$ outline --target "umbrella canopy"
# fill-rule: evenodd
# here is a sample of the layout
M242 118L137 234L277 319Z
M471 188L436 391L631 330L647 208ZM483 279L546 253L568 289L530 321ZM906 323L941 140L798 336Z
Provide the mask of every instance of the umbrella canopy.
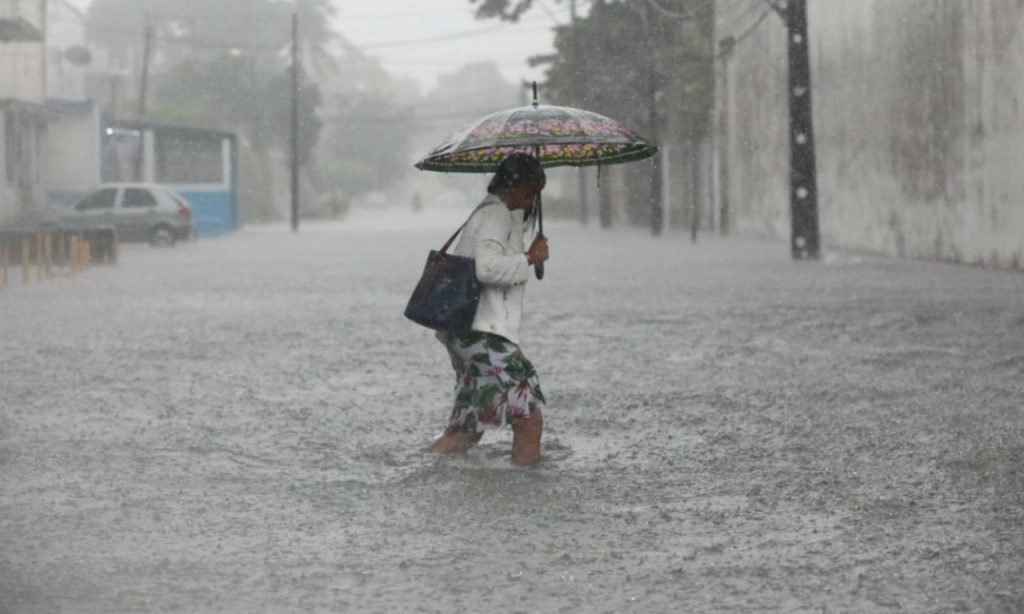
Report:
M635 132L602 115L569 107L534 104L492 113L472 123L450 136L415 165L417 169L446 172L483 173L494 172L502 160L511 153L520 152L537 156L544 167L605 165L634 161L652 156L658 150Z
M450 136L414 166L421 170L470 173L494 173L504 158L519 151L537 157L543 167L604 165L629 162L653 156L658 150L633 131L604 116L589 111L568 107L540 105L537 100L537 86L534 82L532 105L491 113ZM539 234L543 235L542 199L539 194L535 204ZM538 279L544 278L544 264L535 264L535 272Z

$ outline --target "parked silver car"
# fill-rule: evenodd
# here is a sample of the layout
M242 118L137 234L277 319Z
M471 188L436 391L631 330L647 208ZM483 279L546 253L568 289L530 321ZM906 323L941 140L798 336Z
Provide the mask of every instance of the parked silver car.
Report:
M114 184L103 184L63 213L61 221L75 223L94 223L114 226L120 241L147 241L154 245L174 245L177 241L189 239L194 232L191 209L187 201L179 194L165 186L141 183L118 183Z

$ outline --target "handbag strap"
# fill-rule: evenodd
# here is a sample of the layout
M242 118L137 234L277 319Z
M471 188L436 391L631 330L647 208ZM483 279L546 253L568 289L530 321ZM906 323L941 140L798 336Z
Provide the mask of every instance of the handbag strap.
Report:
M484 201L473 210L465 221L444 244L439 251L440 254L445 255L447 250L459 234L465 227L471 219L474 214L487 205L498 204L492 202Z
M434 263L429 272L424 272L423 287L423 291L420 300L420 305L424 305L429 297L430 290L433 288L442 261L446 255L447 250L455 239L468 223L474 214L484 207L495 203L485 201L476 207L470 214L467 219L445 243L439 251L439 256Z

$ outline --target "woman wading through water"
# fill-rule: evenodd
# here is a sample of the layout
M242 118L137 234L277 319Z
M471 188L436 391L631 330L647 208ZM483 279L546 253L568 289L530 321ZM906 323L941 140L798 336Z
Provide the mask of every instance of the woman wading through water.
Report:
M548 259L548 241L543 235L538 235L524 252L524 231L534 220L534 205L547 180L538 159L518 152L504 159L488 186L488 195L467 223L452 254L474 258L477 276L483 287L471 331L460 334L440 331L437 336L447 349L456 375L456 396L445 433L427 449L431 453L451 453L464 451L479 442L485 429L511 425L513 431L512 464L533 465L539 460L543 421L542 410L545 402L535 369L519 348L524 291L531 267Z

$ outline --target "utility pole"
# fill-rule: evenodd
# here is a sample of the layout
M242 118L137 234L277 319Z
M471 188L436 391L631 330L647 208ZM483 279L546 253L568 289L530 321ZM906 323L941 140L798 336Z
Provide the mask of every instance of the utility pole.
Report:
M299 187L298 130L299 126L298 115L299 74L298 39L298 16L296 12L292 17L292 55L291 78L292 93L291 116L291 225L293 232L297 232L299 228Z
M140 93L138 105L138 114L140 119L144 117L146 113L150 65L153 37L153 27L149 17L147 14L144 32L144 42L140 86Z
M788 34L790 142L791 166L790 176L791 246L792 258L798 260L820 258L820 243L815 152L812 118L811 81L807 11L807 0L789 0L784 12Z
M118 114L119 82L120 76L116 74L111 73L110 78L110 111L112 118L117 118Z
M735 38L731 35L720 41L718 55L720 59L719 76L716 80L720 93L716 98L718 102L718 132L716 136L718 140L717 148L718 152L718 230L721 235L729 235L731 230L730 223L729 131L730 120L729 116L731 100L729 73L729 63L732 57L735 46Z
M579 195L580 217L580 223L585 226L589 224L589 196L587 184L587 174L584 167L578 167ZM576 46L579 34L575 29L578 21L577 6L577 0L569 0L571 31L570 35L572 38L574 46L574 55L577 62L580 58L579 50Z

